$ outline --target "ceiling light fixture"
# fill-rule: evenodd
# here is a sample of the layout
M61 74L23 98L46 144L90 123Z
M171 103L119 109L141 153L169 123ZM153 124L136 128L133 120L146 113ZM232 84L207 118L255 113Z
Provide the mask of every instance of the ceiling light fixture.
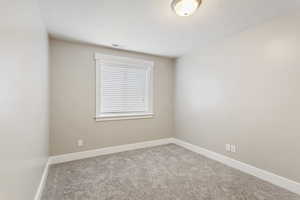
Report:
M197 9L200 5L201 4L201 0L173 0L171 5L173 9L178 16L189 16L193 14Z

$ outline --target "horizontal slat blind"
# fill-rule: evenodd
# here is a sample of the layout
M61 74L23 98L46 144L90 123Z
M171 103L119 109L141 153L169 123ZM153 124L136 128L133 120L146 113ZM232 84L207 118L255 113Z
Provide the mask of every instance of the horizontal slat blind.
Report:
M147 69L139 67L130 67L115 65L102 65L101 68L101 111L106 114L113 113L127 113L146 112L146 103L145 99L147 95L146 91L147 83Z

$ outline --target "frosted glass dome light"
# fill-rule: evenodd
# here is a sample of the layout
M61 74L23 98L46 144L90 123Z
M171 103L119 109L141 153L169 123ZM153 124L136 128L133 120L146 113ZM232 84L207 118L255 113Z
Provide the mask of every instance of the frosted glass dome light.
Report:
M171 5L173 9L178 16L189 16L193 14L197 9L200 5L201 4L201 0L173 0L172 4Z

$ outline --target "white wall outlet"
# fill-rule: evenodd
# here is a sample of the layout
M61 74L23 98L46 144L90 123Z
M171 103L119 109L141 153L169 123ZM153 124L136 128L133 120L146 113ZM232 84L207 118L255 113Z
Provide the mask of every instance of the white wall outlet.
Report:
M231 145L230 144L226 144L226 148L225 146L226 151L230 152L231 150Z
M231 148L231 152L235 153L237 149L236 146L237 145L231 145L230 150Z
M80 140L77 140L77 146L80 147L84 145L84 143L82 139L78 139Z

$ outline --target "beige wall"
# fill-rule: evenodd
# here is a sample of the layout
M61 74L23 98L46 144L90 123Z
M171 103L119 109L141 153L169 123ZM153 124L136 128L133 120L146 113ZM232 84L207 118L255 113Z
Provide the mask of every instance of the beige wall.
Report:
M80 151L125 144L170 137L173 131L172 117L173 101L173 60L166 58L117 50L89 45L69 42L51 39L50 43L51 61L51 115L50 142L51 154L54 155ZM114 121L96 122L93 118L95 115L95 62L93 58L95 52L114 55L127 56L155 61L154 72L154 103L155 117L152 119L145 119ZM85 143L83 147L77 147L77 139L83 139Z
M300 61L300 15L291 16L277 19L229 38L204 50L198 50L178 60L176 70L175 87L176 95L175 123L176 137L208 149L231 157L296 181L300 182L300 144ZM238 153L226 153L225 148L225 143L238 144Z
M0 155L0 200L33 200L41 179L42 174L48 155L48 48L48 41L47 34L41 20L40 13L35 0L2 0L0 4L0 90Z

